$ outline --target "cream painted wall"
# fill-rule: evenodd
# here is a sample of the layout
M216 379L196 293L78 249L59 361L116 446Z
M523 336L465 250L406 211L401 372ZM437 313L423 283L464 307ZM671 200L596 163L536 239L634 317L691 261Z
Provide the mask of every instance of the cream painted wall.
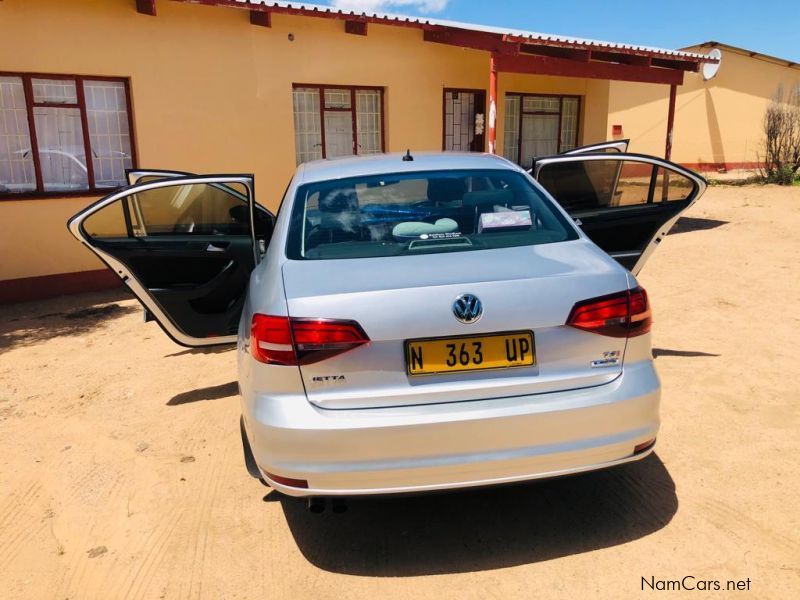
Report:
M710 163L736 165L755 162L762 146L761 122L765 108L780 82L787 86L800 84L800 69L722 48L723 58L717 77L705 82L700 74L686 73L683 86L678 87L673 144L672 160L686 164ZM623 125L623 137L631 137L631 151L660 155L664 154L668 105L668 86L656 86L623 82L611 82L609 97L609 138L613 124ZM696 47L688 50L707 53L710 48Z
M487 88L489 55L483 52L423 42L421 30L370 25L368 37L344 34L343 21L273 15L271 29L249 25L248 11L159 1L157 18L136 13L134 0L5 0L0 3L0 68L11 71L130 77L135 133L140 167L175 169L202 173L255 172L258 201L275 209L295 166L291 84L296 83L367 85L385 87L385 138L387 151L442 149L442 91L444 87ZM103 266L68 234L65 220L93 199L49 199L0 202L0 280L95 269ZM583 96L581 138L588 143L604 138L609 83L574 79L500 74L499 145L502 149L502 93L506 91L577 94Z

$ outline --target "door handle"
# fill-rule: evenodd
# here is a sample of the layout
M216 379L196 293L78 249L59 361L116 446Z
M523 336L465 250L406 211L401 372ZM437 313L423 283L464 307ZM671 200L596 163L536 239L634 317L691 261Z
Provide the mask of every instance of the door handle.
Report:
M228 247L230 245L229 242L210 242L206 248L206 252L224 252Z

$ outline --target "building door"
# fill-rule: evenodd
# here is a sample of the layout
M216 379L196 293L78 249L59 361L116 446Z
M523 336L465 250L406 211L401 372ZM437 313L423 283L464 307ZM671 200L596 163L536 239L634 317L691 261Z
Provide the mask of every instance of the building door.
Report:
M463 151L484 152L485 106L485 92L481 90L447 89L444 92L444 102L443 117L444 121L443 134L443 151Z
M356 154L355 144L353 134L353 123L352 114L349 109L345 110L325 110L324 114L325 138L325 157L332 158Z
M509 92L505 95L504 135L503 156L526 168L530 167L534 157L548 156L575 148L577 144L580 107L580 98L573 96L556 96L525 94Z

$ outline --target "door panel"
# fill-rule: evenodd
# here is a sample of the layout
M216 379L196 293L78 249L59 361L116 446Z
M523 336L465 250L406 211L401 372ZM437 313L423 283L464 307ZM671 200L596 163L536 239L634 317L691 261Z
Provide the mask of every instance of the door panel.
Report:
M334 111L326 110L324 114L325 136L325 152L326 158L332 158L342 156L347 156L355 154L353 146L353 129L352 112L348 111Z
M702 177L673 163L650 156L609 152L591 154L563 155L536 160L533 175L576 221L593 241L635 274L639 272L649 256L677 219L705 191L706 183Z
M171 338L185 346L203 346L234 341L250 275L260 257L259 246L267 246L273 221L265 222L254 209L252 176L176 176L138 184L104 198L70 220L69 227L73 234L97 254L130 288ZM141 181L154 174L150 173L137 180ZM256 223L250 221L255 213Z

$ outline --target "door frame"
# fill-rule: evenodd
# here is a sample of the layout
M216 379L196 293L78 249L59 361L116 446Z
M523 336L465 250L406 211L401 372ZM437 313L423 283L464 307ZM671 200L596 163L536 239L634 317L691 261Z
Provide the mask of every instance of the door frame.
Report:
M487 93L485 89L469 88L464 88L444 87L442 91L442 151L446 151L446 133L447 111L447 92L463 92L476 94L476 102L478 94L482 99L482 110L481 112L484 116L484 133L480 135L481 140L480 147L482 148L476 152L485 152L486 146L486 136L485 132L488 127L488 120L486 117L486 99ZM477 108L475 113L478 114Z
M524 167L521 163L522 137L522 129L523 115L527 114L532 115L548 115L552 116L557 113L545 111L523 111L523 99L526 97L540 97L559 98L557 147L556 154L561 153L561 135L563 116L563 98L575 98L578 104L577 109L576 138L575 142L577 147L581 136L583 97L575 94L565 94L505 91L504 97L513 96L520 98L519 117L517 125L518 131L518 146L516 150L516 164Z
M626 153L630 142L629 138L619 140L602 142L580 146L561 152L562 155L572 155L603 152L608 153L610 152Z

